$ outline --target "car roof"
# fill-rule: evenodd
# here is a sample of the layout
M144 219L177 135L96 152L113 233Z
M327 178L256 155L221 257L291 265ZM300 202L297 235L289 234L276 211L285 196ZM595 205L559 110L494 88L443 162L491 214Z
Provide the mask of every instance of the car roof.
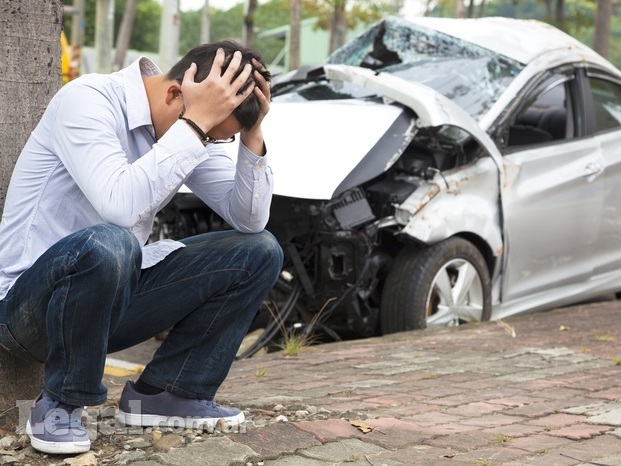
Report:
M619 73L617 68L594 51L576 39L554 27L537 20L524 20L501 17L489 17L473 19L440 18L407 16L406 20L472 43L510 58L527 65L542 55L556 52L567 56L575 61L585 61L594 63Z

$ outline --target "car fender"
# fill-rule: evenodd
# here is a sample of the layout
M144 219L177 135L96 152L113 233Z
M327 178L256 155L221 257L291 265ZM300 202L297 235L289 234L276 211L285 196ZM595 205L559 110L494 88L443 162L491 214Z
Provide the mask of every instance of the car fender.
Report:
M495 257L503 253L503 241L499 197L498 171L493 170L490 158L483 158L472 165L441 178L437 177L431 182L415 191L407 200L397 207L395 218L397 223L404 224L401 234L410 236L425 244L432 244L458 234L470 233L479 237L487 243Z

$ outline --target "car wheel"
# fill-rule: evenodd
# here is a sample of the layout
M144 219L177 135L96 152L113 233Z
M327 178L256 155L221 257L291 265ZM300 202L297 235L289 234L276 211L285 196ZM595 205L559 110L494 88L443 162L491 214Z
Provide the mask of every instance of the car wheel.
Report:
M386 280L382 294L381 311L382 333L389 333L435 326L453 326L465 323L489 320L491 315L491 288L488 268L479 250L471 243L461 237L453 237L424 249L408 247L400 252L391 271Z

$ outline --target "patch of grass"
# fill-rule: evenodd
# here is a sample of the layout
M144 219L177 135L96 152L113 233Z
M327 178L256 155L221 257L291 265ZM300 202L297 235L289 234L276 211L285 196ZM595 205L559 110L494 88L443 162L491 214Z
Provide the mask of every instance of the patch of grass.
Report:
M613 360L614 364L618 366L621 365L621 356L616 356L618 357L614 357Z
M605 332L607 333L599 333L595 334L595 340L601 342L605 342L610 341L614 338L610 335L610 333Z
M267 369L266 369L262 367L258 367L254 372L253 375L256 377L265 377L267 374Z
M312 337L310 337L304 333L297 333L295 327L286 332L281 343L278 345L285 355L290 356L297 356L303 352L306 348L312 344Z
M268 308L273 318L277 320L282 335L282 339L281 343L277 345L283 352L286 356L296 356L300 354L315 342L314 338L311 333L321 315L329 303L337 298L329 298L319 312L314 315L306 329L301 331L294 326L293 328L287 329L284 322L274 313Z
M483 459L479 459L475 463L474 462L475 466L493 466L494 463L490 460Z
M497 435L496 436L496 440L500 443L505 443L513 439L512 438L512 437L500 434L499 434Z

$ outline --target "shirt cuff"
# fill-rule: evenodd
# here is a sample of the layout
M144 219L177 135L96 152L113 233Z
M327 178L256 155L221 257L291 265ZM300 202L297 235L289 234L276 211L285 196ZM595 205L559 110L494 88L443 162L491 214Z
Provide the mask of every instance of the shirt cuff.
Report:
M178 120L171 127L158 141L158 144L162 145L168 153L175 157L181 166L184 173L190 173L194 167L204 161L209 157L206 149L193 130L182 120Z

